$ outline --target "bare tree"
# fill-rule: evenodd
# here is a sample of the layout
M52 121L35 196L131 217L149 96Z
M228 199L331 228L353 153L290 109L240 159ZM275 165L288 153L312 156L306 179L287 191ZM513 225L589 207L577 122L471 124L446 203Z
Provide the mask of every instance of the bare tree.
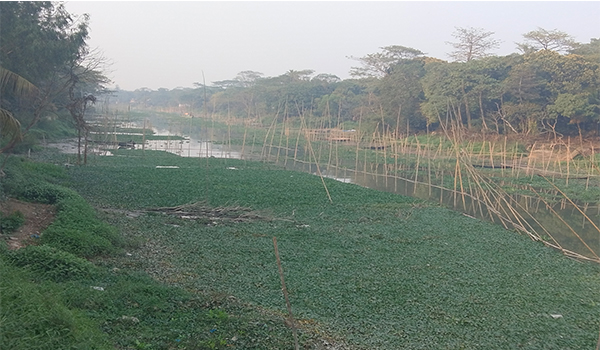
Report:
M87 164L87 146L89 130L85 117L87 107L97 101L97 96L107 92L106 86L110 81L104 74L109 63L106 59L98 50L85 51L77 60L72 62L67 76L67 81L69 102L65 107L70 113L75 123L78 133L78 164L81 164L81 138L84 137L84 164Z
M490 56L491 55L490 51L498 47L501 41L492 38L493 32L488 32L481 28L475 28L471 27L467 28L456 27L456 31L451 35L459 41L455 42L445 42L451 45L455 50L447 55L457 61L467 62L472 60Z

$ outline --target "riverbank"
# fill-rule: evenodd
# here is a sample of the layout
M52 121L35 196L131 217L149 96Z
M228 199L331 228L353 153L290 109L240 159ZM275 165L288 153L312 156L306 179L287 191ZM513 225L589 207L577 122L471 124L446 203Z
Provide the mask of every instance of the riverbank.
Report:
M316 347L318 338L353 349L513 349L570 349L593 348L598 340L600 272L598 265L572 260L518 233L476 220L426 202L325 179L326 191L319 177L285 170L274 165L240 160L180 158L164 152L120 151L113 157L100 157L87 167L70 167L63 183L77 190L98 210L102 219L118 229L126 240L139 243L134 250L94 261L104 267L145 272L163 284L184 289L203 298L236 301L250 310L274 317L276 326L264 336L284 337L292 349L291 330L284 325L286 310L273 249L273 236L277 239L292 309L298 321L301 345ZM251 348L250 338L230 327L219 333L229 348ZM140 310L133 315L147 328L153 323ZM242 315L222 304L226 315ZM280 349L263 339L264 348ZM157 343L150 336L144 343Z

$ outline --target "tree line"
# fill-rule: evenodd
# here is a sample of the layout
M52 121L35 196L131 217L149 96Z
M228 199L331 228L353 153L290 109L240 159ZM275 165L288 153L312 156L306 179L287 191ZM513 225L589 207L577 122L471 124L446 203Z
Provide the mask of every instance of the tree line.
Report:
M290 70L279 76L269 77L254 71L242 71L230 80L217 81L210 84L194 83L194 88L121 90L109 91L106 86L111 83L105 75L108 61L88 45L89 15L73 16L60 2L0 2L0 154L26 146L53 133L74 131L85 142L89 128L85 119L101 98L136 108L167 109L195 115L207 113L246 119L259 122L266 117L298 121L302 115L332 127L356 128L360 124L365 128L401 134L409 134L440 129L466 130L474 132L533 135L550 132L553 136L598 133L600 122L600 39L591 39L589 43L578 43L567 33L539 28L523 35L523 42L516 45L518 52L505 56L497 56L492 53L499 43L490 32L480 28L456 28L448 61L428 56L418 49L397 45L382 47L379 51L359 58L351 57L357 64L350 70L351 78L343 80L332 74L317 74L312 70Z
M278 77L265 77L261 72L243 71L230 80L213 82L209 87L196 83L195 88L154 91L147 89L119 93L121 101L144 107L176 107L200 110L205 102L209 113L256 119L266 116L293 118L305 113L317 118L331 120L334 125L362 121L363 125L405 134L453 127L476 132L531 135L550 133L556 137L562 135L598 133L600 118L600 39L591 39L589 43L578 43L567 33L539 28L523 35L523 42L517 44L517 52L506 56L492 55L499 42L493 38L493 33L480 28L457 28L453 34L455 41L447 43L451 46L450 61L427 56L418 49L396 45L384 47L378 52L354 59L359 64L350 71L352 78L344 80L329 74L316 74L311 70L290 70Z

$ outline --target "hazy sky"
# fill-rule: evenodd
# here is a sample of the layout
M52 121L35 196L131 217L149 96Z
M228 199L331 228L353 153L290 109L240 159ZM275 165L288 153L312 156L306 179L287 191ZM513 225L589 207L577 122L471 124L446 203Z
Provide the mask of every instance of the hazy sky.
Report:
M192 87L194 82L202 82L202 71L208 85L215 81L232 79L241 71L250 70L260 72L267 76L278 76L289 70L311 69L318 73L334 74L343 79L349 78L350 68L359 64L347 56L360 57L377 52L384 46L400 45L418 49L433 57L449 59L447 55L452 49L446 42L456 40L451 36L456 27L475 27L494 32L494 38L503 41L496 54L503 55L517 52L515 42L522 42L522 34L541 27L548 30L557 29L573 36L577 41L588 43L591 38L600 38L600 1L571 2L543 1L526 2L512 1L499 2L371 1L301 1L297 2L275 1L258 2L158 1L70 1L65 4L69 12L76 15L89 13L91 30L89 44L101 50L106 58L112 61L110 77L121 89L132 90L143 87L155 90L159 88Z

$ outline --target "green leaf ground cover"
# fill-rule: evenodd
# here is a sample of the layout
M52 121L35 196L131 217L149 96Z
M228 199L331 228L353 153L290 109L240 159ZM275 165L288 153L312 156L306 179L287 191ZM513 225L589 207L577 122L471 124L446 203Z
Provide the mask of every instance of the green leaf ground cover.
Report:
M30 160L15 158L7 168L7 176L0 178L0 186L7 195L56 205L57 215L54 221L34 244L18 250L9 250L3 236L0 243L0 349L28 350L91 349L220 349L228 348L249 349L282 349L293 342L291 334L279 316L266 313L220 295L203 295L158 282L136 268L128 269L126 264L114 265L111 259L125 254L121 249L131 249L140 243L124 240L115 227L98 220L96 211L74 191L57 183L64 182L66 173L59 167L48 164L35 166ZM313 334L300 334L303 342L319 343L320 339ZM59 159L47 154L48 159Z
M245 206L261 212L265 218L242 222L219 220L188 220L154 212L130 218L123 212L112 212L105 217L129 237L142 242L140 249L113 262L144 269L161 280L206 293L230 295L254 307L276 314L285 314L285 307L274 257L272 236L277 238L293 311L300 320L335 338L344 339L356 349L574 349L593 348L597 342L600 319L600 272L599 266L574 261L523 236L442 208L399 196L325 179L334 203L329 203L320 179L316 176L288 171L266 164L231 160L179 158L155 152L123 151L114 156L99 159L92 166L69 168L70 182L90 203L102 208L135 211L203 201L212 206ZM156 168L157 164L179 168Z

